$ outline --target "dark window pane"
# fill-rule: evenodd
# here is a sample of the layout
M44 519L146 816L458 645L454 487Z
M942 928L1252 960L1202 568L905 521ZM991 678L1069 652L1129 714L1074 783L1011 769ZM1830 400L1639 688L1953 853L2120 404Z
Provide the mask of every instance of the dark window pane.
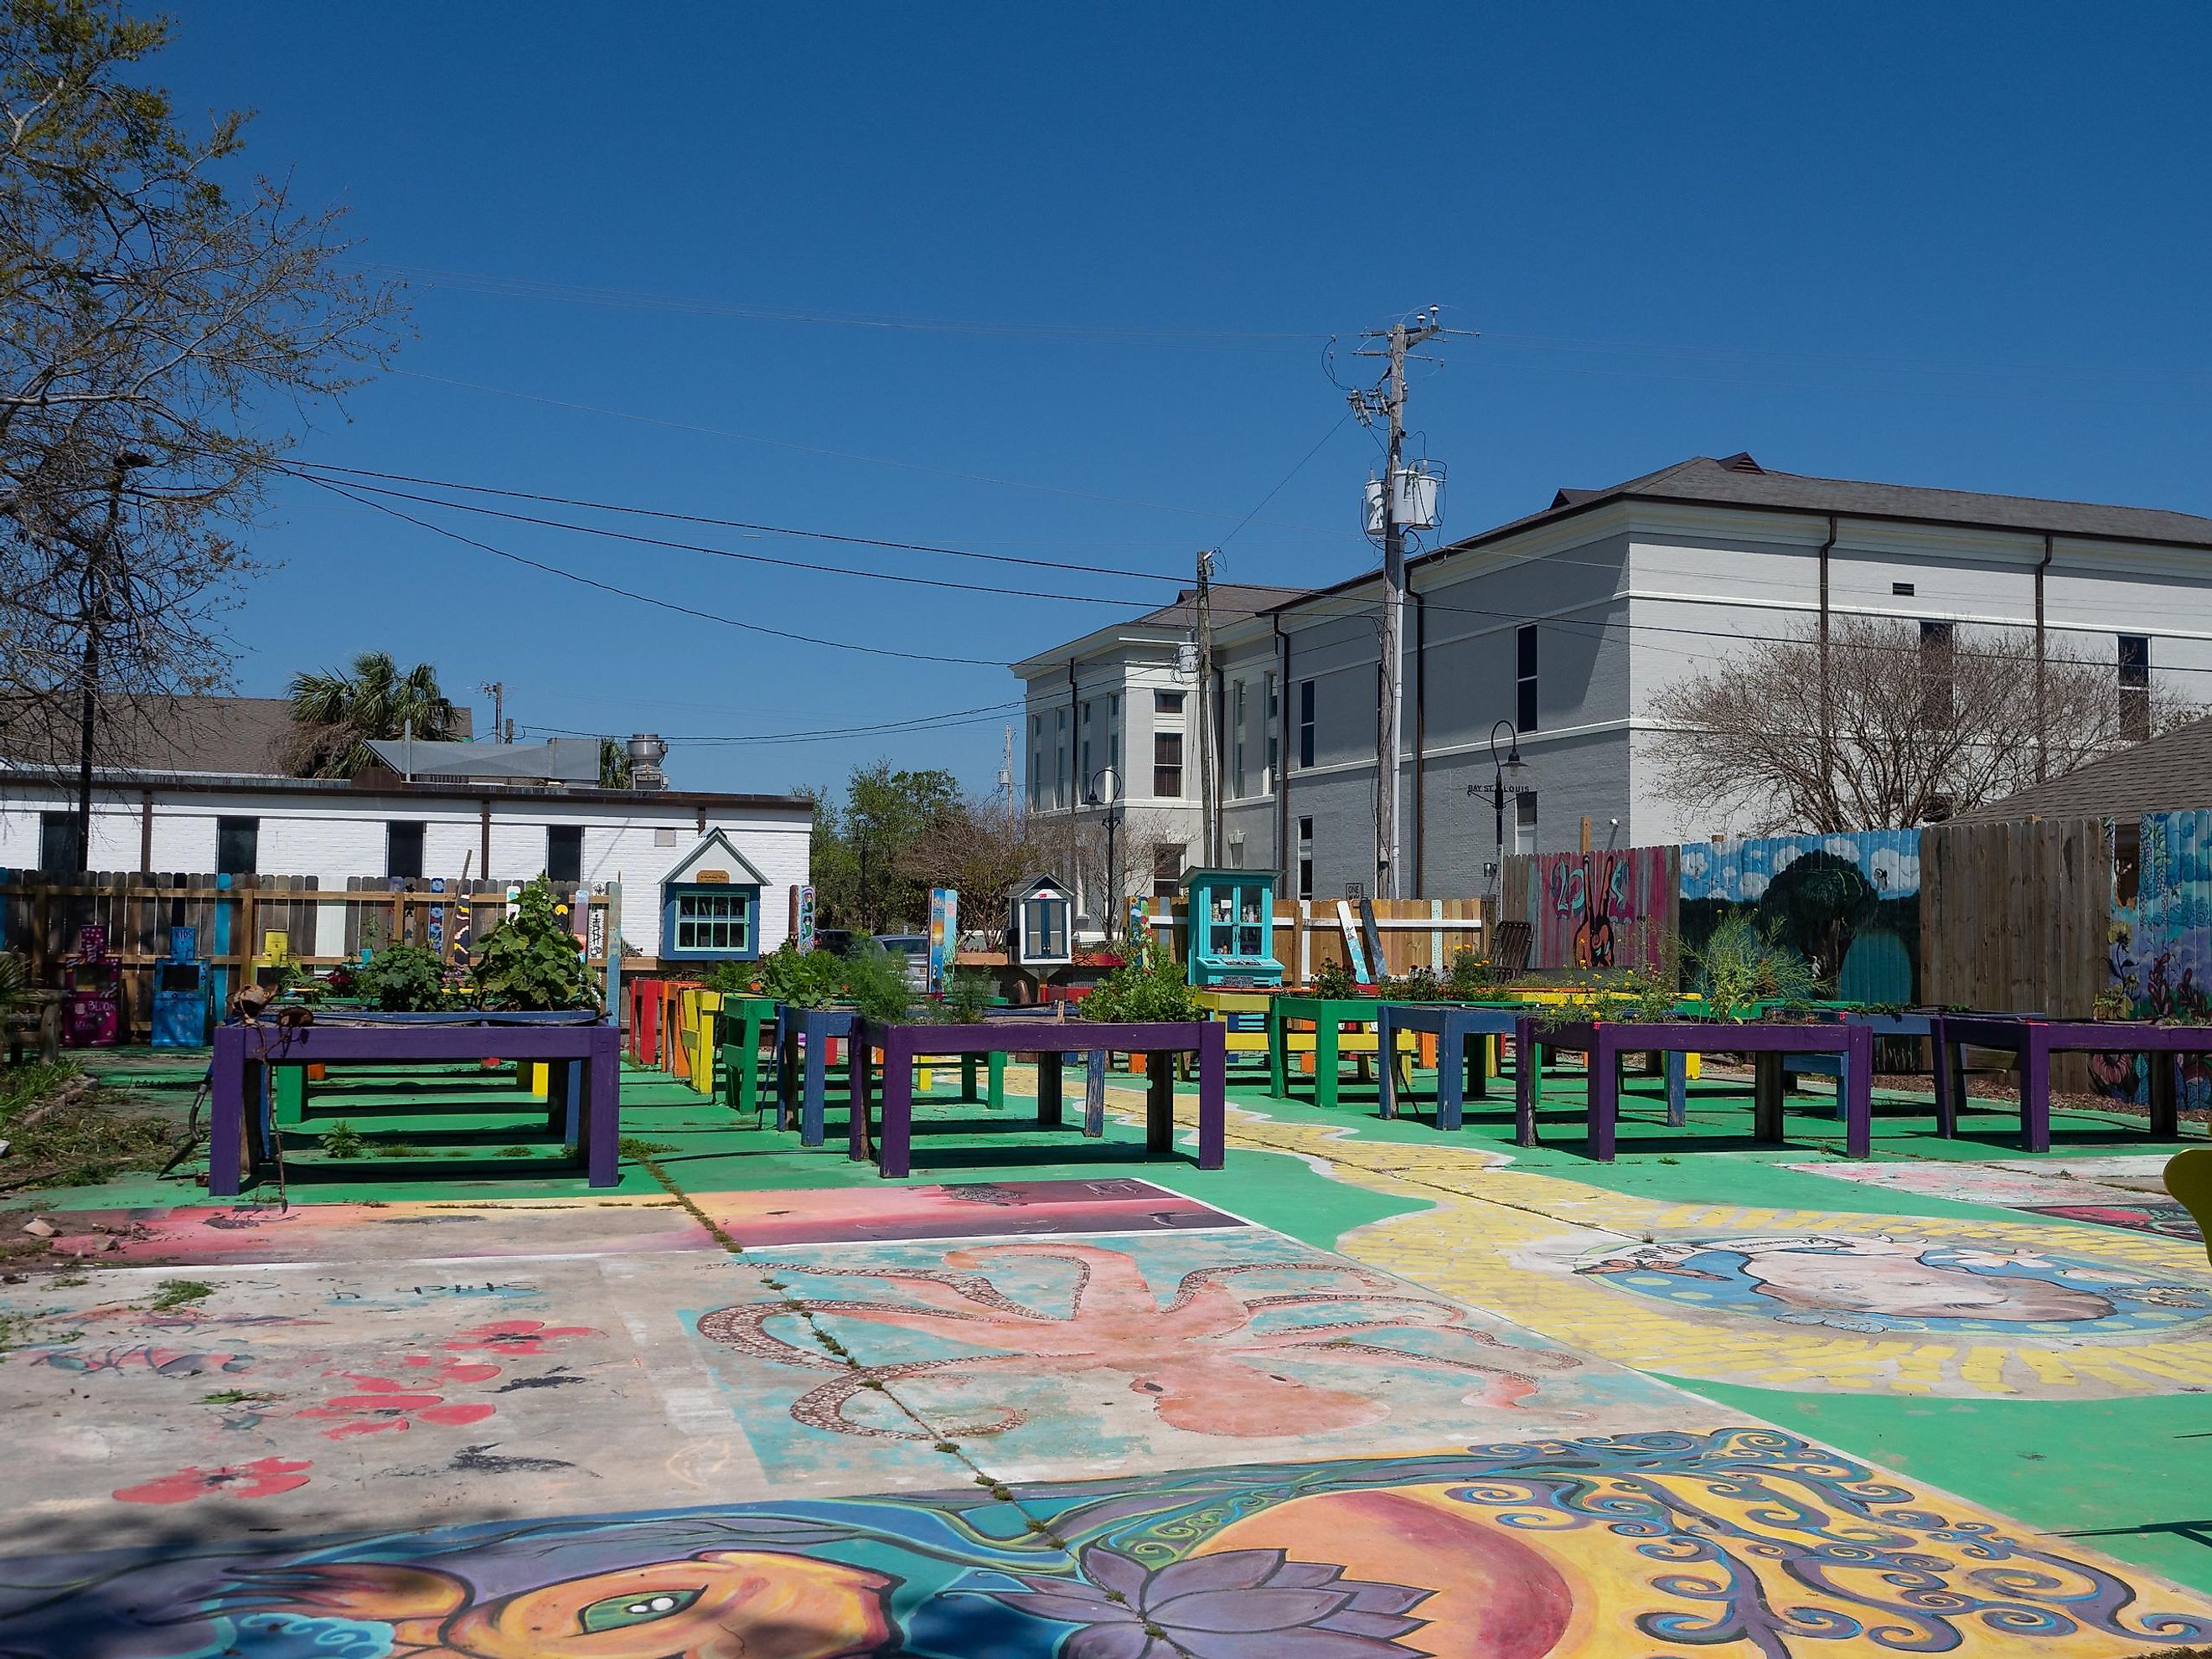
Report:
M257 818L225 817L216 819L216 872L229 874L258 874L258 822Z
M420 878L423 873L424 849L424 825L419 822L388 822L387 826L387 878L408 879Z
M548 879L555 883L574 884L582 881L582 827L579 825L556 825L548 827L546 871Z
M1316 683L1310 679L1300 683L1299 690L1298 763L1301 767L1310 768L1316 763Z
M74 813L44 812L40 820L40 872L52 876L76 875L78 869L78 820Z

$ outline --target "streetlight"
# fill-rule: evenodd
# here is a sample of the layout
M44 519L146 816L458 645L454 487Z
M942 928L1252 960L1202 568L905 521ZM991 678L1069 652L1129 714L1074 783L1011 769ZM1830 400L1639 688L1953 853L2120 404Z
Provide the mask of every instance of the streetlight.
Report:
M1102 768L1088 782L1085 805L1104 809L1107 836L1107 869L1108 905L1103 932L1106 944L1111 945L1117 935L1121 898L1116 878L1115 831L1123 814L1121 779L1115 768Z
M1494 725L1490 737L1494 773L1491 793L1494 808L1497 859L1490 872L1494 880L1502 872L1505 805L1509 774L1517 786L1529 769L1517 748L1517 730L1510 721L1500 718ZM1499 732L1506 733L1508 750L1502 757L1498 752ZM1479 784L1469 784L1467 792L1471 798L1483 793Z

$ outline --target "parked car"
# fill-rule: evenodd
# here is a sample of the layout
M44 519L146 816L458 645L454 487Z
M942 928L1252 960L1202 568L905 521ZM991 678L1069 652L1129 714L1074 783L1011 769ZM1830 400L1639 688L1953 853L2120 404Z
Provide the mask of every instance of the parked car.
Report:
M884 933L875 935L875 943L895 956L904 956L906 973L910 984L917 990L926 989L927 982L929 939L926 933Z
M817 929L814 936L814 948L842 957L849 958L855 953L860 936L849 929Z

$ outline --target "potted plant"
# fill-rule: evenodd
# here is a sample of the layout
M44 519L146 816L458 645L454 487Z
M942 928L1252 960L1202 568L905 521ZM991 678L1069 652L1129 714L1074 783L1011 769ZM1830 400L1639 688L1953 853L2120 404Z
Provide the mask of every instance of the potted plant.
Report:
M541 876L521 889L514 915L493 928L478 947L471 964L478 995L485 1007L506 1010L547 1011L599 1008L601 1000L598 981L586 965L577 941L556 911L556 900L550 884Z

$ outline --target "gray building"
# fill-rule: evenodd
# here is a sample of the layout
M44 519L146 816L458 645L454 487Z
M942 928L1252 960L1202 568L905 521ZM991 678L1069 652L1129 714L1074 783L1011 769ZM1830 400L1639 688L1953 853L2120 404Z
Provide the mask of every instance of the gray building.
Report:
M1492 806L1493 732L1503 720L1528 766L1506 805L1504 852L1577 847L1586 819L1599 846L1697 840L1748 826L1685 820L1656 787L1654 696L1754 641L1794 631L1824 612L1917 619L1930 638L1952 627L2040 629L2077 656L2109 661L2124 686L2179 676L2194 694L2212 661L2212 520L2168 512L1781 474L1743 455L1695 459L1601 489L1561 489L1544 509L1410 560L1402 746L1401 890L1435 896L1480 893L1499 849ZM1217 612L1214 647L1224 862L1279 870L1285 896L1333 898L1376 878L1379 572L1328 587L1251 603L1243 619ZM1015 665L1028 690L1030 803L1043 811L1040 771L1063 715L1079 733L1085 685L1133 672L1164 675L1189 622L1172 607ZM1195 820L1198 786L1185 775L1193 862L1205 859Z

